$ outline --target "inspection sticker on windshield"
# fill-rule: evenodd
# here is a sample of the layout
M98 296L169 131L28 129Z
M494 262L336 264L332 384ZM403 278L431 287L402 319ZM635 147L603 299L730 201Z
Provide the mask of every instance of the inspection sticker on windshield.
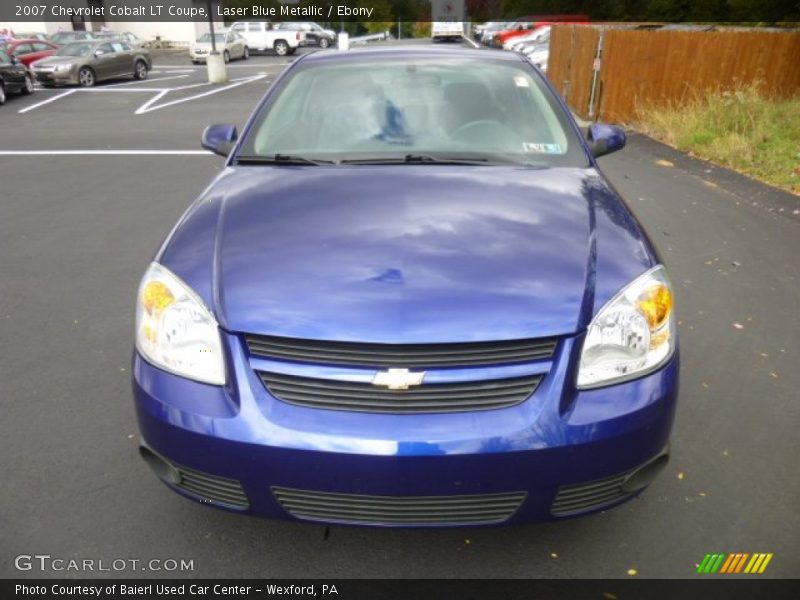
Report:
M527 78L523 76L514 76L514 81L517 87L531 87Z
M562 149L560 144L550 143L532 143L522 142L524 152L528 153L543 154L563 154Z

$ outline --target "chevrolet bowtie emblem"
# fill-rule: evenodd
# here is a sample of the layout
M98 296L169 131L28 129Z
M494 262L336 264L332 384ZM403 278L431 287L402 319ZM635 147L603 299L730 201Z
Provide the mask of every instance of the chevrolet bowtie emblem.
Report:
M407 369L387 369L389 370L377 372L372 381L373 385L386 387L391 390L405 390L412 386L416 386L422 384L426 372L411 372Z

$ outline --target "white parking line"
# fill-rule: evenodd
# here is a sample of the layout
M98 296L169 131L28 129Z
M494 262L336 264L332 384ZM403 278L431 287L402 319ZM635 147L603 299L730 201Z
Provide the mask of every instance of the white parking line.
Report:
M143 114L148 111L149 108L156 102L162 98L166 95L167 91L162 91L148 101L146 102L137 109L134 114Z
M213 85L209 82L202 82L179 86L173 88L155 87L121 87L136 84L143 84L189 77L189 75L178 75L109 85L101 87L83 88L73 88L45 100L21 109L17 112L23 114L75 93L152 93L156 95L139 107L134 114L145 114L163 108L219 93L245 84L263 79L270 80L266 73L262 72L253 76L241 77L232 79L230 84L212 89L208 91L154 106L154 104L164 97L168 92L185 90Z
M39 107L50 103L54 101L72 94L78 90L76 89L71 89L52 97L48 99L26 107L17 112L21 114L26 113Z
M152 105L159 99L165 95L161 93L154 98L142 105L135 113L137 115L143 114L171 106L208 96L238 87L248 83L263 79L266 75L256 75L256 76L244 78L228 85L210 90L202 93L168 102L155 106ZM194 85L174 88L169 91L175 91L196 86Z
M243 65L230 65L232 64L225 65L226 69L231 68L261 68L282 67L291 64L291 62L286 62L282 63L266 63ZM171 65L162 65L158 64L158 69L177 69L206 70L207 66Z
M90 88L88 89L77 89L73 91L84 93L128 93L151 92L166 92L176 88L131 88L121 89L113 88L115 89L101 88Z
M68 156L97 155L122 156L177 155L183 155L192 156L196 155L207 156L215 156L212 152L205 150L184 149L164 150L140 150L110 149L92 150L0 150L0 156L38 156L45 155Z
M147 83L157 81L172 80L182 78L188 78L190 75L172 75L174 76L161 77L152 79L138 80L114 84L103 86L103 88L114 88L124 86Z

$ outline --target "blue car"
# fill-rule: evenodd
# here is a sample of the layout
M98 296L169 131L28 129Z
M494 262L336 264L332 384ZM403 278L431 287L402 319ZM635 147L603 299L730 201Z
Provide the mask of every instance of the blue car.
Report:
M413 527L513 524L583 515L619 504L639 494L666 464L677 397L679 368L672 286L648 236L595 164L595 157L624 147L624 132L610 125L592 125L584 135L547 79L522 55L459 48L399 47L311 53L295 60L273 84L239 135L233 125L212 125L203 134L203 147L226 157L226 167L186 211L146 269L137 297L133 390L141 435L140 455L166 485L190 500L239 513L320 523Z

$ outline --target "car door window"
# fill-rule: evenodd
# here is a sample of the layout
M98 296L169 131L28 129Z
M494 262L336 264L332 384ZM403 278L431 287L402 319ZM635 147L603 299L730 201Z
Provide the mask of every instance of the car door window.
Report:
M22 56L33 52L33 48L31 44L27 43L25 44L20 44L15 48L13 53L17 56Z
M248 31L253 32L260 32L261 30L261 23L255 22L250 22L252 23L248 23Z
M35 52L42 52L51 50L52 48L48 45L44 43L39 42L32 45Z
M241 23L237 23L232 26L232 31L244 31L245 27L245 24Z
M107 43L105 43L100 45L97 49L97 51L103 54L109 54L113 52L111 44Z
M126 50L125 46L120 42L113 42L109 45L111 45L112 50L114 53L118 53L125 52Z
M9 57L4 50L0 50L0 64L7 64L11 62Z

